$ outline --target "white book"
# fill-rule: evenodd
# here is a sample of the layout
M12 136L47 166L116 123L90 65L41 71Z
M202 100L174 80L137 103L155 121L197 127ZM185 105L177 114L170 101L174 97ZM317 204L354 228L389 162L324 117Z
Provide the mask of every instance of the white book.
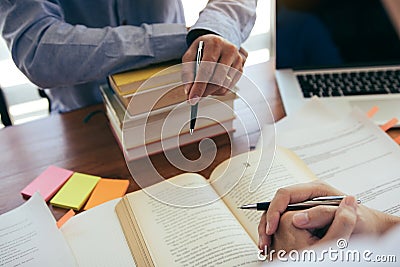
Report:
M126 159L129 161L141 158L147 155L151 155L183 146L185 145L203 140L205 138L209 138L223 134L227 133L231 133L234 131L233 124L233 118L231 120L212 125L201 128L194 131L193 135L187 132L179 136L175 136L168 138L142 146L137 147L128 149L124 149Z
M190 109L189 105L184 104L176 110L151 116L147 118L143 118L136 122L134 127L129 121L121 129L118 121L112 109L106 106L108 117L113 128L120 142L127 150L168 139L178 136L189 134ZM234 99L227 100L224 102L215 101L210 98L199 104L198 114L196 124L195 132L204 128L222 124L235 118L233 110ZM220 134L221 130L217 132L210 132L208 136L214 136ZM207 137L206 135L201 137Z

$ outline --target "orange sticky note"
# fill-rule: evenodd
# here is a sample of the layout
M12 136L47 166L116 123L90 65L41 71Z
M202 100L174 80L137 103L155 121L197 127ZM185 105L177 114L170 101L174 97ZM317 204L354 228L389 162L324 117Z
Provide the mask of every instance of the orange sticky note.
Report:
M74 209L70 209L66 214L57 221L57 223L56 223L58 228L61 228L62 225L76 214L75 213L73 210Z
M391 120L384 124L380 126L381 129L386 132L388 130L393 127L393 126L397 124L398 120L397 118L392 118Z
M367 117L370 118L371 118L378 112L379 108L376 106L372 107L367 113Z
M400 135L395 138L394 139L395 142L400 145Z
M108 201L116 198L121 197L125 194L127 189L129 185L129 180L113 179L108 179L102 178L97 184L83 210L87 210L98 205Z

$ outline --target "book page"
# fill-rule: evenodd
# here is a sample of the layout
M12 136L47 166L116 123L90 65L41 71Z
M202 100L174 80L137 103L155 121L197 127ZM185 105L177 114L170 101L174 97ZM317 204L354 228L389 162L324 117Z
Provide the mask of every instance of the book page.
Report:
M353 111L348 117L338 122L327 125L323 128L312 128L277 134L277 144L287 147L298 155L316 175L320 179L328 183L347 194L355 195L365 205L391 214L400 215L400 204L399 200L400 190L400 150L398 145L384 132L358 111Z
M215 168L210 178L210 182L219 195L223 196L223 200L232 212L245 228L255 243L258 242L258 225L263 211L243 210L237 208L243 205L271 200L278 189L289 185L316 180L314 175L295 154L285 149L278 147L271 167L263 161L259 162L259 150L252 151L248 153L239 155L224 162ZM252 179L263 181L256 190L250 190L250 184ZM241 175L239 182L235 183L237 179L232 179ZM230 180L224 177L233 177Z
M176 207L165 204L149 196L142 190L127 195L130 206L150 253L155 266L258 266L262 263L257 260L258 249L256 245L230 211L218 197L210 186L207 194L212 194L217 201L199 207L187 208ZM189 187L207 185L207 181L201 176L196 174L183 174L167 180L179 186ZM188 194L175 194L163 183L155 184L153 192L158 190L165 195L169 195L176 203L176 198L191 198L190 191L180 191ZM199 198L208 197L197 194Z
M0 266L63 266L67 267L74 266L78 266L71 251L58 228L56 226L56 222L48 207L41 196L36 192L28 201L19 207L0 216Z
M73 217L64 224L61 228L63 234L75 256L75 257L80 266L136 266L133 259L114 209L116 204L121 200L118 198L105 203L88 210Z

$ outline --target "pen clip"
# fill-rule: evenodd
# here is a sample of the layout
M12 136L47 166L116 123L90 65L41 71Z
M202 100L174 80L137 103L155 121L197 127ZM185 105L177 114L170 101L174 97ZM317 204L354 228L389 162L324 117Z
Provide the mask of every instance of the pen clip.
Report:
M313 201L328 201L337 200L341 200L345 198L345 196L323 196L321 197L317 197L310 200Z
M201 62L202 55L202 51L204 42L202 41L200 41L198 45L196 60L195 73L196 76L197 74L198 68Z
M197 64L200 64L201 59L202 55L202 51L204 42L202 41L200 41L198 47L196 61Z
M310 200L311 201L339 201L339 202L345 198L347 196L325 196L321 197L317 197ZM361 200L359 199L357 199L357 204L360 204L361 202Z

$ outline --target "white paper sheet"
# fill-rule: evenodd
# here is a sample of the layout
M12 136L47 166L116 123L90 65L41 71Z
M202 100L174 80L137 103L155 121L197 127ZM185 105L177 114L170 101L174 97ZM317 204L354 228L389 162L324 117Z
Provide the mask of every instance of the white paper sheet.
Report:
M355 195L361 199L365 205L383 211L393 214L400 215L400 151L399 147L390 137L359 111L355 110L344 119L318 129L305 129L277 134L277 144L288 148L297 154L316 175L320 179L332 185L345 193Z
M115 206L120 199L116 199L95 207L75 216L65 223L61 228L62 233L70 246L80 266L136 266L133 259L115 211Z
M42 197L36 192L26 203L15 209L0 216L0 266L64 266L66 267L77 266L73 255L57 226L54 218Z

